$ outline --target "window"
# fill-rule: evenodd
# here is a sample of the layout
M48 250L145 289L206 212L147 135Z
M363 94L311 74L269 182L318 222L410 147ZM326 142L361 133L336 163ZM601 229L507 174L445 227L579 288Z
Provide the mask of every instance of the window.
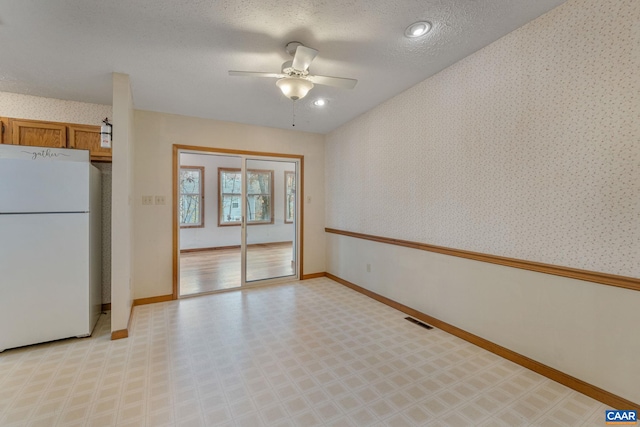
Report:
M273 171L265 170L247 170L247 204L246 208L247 216L247 224L273 224L272 184L273 180ZM219 226L237 225L241 223L242 214L240 205L241 199L242 179L240 169L231 169L219 168Z
M185 228L189 228L204 227L204 167L192 166L181 166L179 177L179 207L180 227Z
M296 182L295 177L295 172L289 171L285 171L284 175L285 179L285 223L293 223L295 214L295 210L296 190L295 186Z

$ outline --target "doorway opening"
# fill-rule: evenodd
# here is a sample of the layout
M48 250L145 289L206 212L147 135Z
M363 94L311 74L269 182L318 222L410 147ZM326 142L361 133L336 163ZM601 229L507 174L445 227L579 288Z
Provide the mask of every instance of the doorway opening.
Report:
M288 280L296 280L302 276L302 178L303 156L174 145L174 297L178 298Z

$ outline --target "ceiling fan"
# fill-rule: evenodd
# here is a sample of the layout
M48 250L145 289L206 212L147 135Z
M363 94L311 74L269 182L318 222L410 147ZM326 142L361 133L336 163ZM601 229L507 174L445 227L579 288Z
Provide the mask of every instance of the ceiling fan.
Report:
M283 63L280 73L240 71L229 71L230 76L266 77L271 78L278 78L276 84L283 94L294 101L304 98L307 94L314 86L314 84L330 86L347 89L353 89L357 83L357 80L353 79L309 74L309 66L318 53L317 50L304 46L302 43L293 41L288 43L285 49L294 59Z

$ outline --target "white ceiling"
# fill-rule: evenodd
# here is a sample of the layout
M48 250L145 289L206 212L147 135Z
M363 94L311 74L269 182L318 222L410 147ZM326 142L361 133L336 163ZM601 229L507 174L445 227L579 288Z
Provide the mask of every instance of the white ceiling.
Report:
M229 77L227 70L268 71L279 72L281 64L290 58L284 50L285 43L295 40L320 51L310 69L311 73L358 79L359 83L353 91L317 85L306 98L296 102L296 130L326 133L561 4L564 0L173 0L0 0L0 91L104 104L111 104L111 71L130 74L135 108L289 129L292 123L292 102L281 94L273 79ZM418 20L429 20L434 28L424 37L415 40L404 37L404 27ZM323 109L310 105L320 96L330 102Z

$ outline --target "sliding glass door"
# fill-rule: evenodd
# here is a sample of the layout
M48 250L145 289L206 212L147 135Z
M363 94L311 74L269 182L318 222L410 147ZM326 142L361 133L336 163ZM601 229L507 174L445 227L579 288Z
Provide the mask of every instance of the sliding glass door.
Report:
M180 158L178 183L179 251L179 296L186 296L235 288L241 284L241 251L242 185L241 175L242 159L236 156L213 155L208 153L182 152Z
M290 161L251 159L246 160L245 188L246 212L245 254L246 252L245 275L247 283L296 275L296 210L297 204L295 188L296 178L296 163Z
M300 227L298 220L299 195L298 190L300 159L257 156L218 154L203 152L184 151L179 153L178 199L179 237L179 267L178 294L183 296L227 290L284 278L297 278L299 257L298 238Z

